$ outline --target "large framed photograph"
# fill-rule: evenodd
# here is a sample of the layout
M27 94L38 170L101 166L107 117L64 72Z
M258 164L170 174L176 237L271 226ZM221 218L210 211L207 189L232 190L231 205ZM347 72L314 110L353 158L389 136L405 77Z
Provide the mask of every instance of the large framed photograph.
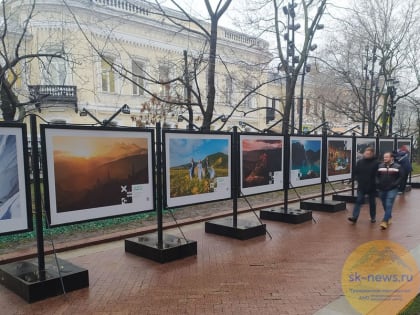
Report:
M249 195L262 193L279 190L283 190L283 150L284 136L252 135L241 134L239 138L240 150L240 184L242 195Z
M379 145L378 158L379 160L383 160L383 157L384 153L389 152L393 152L394 150L394 139L379 139Z
M290 161L291 161L290 182L293 187L297 187L322 183L321 181L322 137L303 137L291 136L290 141L291 154Z
M9 123L0 123L0 235L4 235L14 233L32 230L32 210L28 161L27 132L26 125Z
M154 166L153 158L154 152L153 131L130 128L107 128L51 126L41 125L41 131L43 150L44 176L47 211L51 226L137 213L154 210Z
M171 131L163 131L164 149L164 175L165 197L164 202L167 207L176 207L219 200L232 198L231 159L232 141L231 134L223 133L194 133Z
M352 170L352 138L338 137L332 137L327 139L327 177L329 181L345 180L351 178Z
M376 138L370 137L359 137L357 138L356 139L356 162L357 162L363 158L363 155L366 148L371 147L373 150L373 152L376 152Z

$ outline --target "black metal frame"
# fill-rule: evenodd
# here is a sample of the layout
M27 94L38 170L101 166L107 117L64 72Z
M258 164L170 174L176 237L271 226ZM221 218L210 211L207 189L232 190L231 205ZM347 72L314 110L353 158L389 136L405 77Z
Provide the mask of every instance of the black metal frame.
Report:
M174 208L192 205L195 205L207 203L215 201L229 200L233 198L233 191L232 189L234 181L232 174L232 166L234 161L232 159L234 147L234 143L233 134L228 132L222 132L218 131L216 132L194 131L183 130L163 129L162 132L162 158L163 166L162 164L163 174L163 192L164 190L163 203L165 208ZM218 136L228 136L230 143L230 148L231 152L228 158L230 162L230 168L228 171L230 179L230 196L225 198L219 198L205 201L201 202L190 202L184 203L174 206L168 206L168 194L169 184L167 181L167 173L169 170L167 169L168 153L166 149L167 137L168 134L183 134L187 137L192 134L195 135Z
M15 230L2 233L0 232L0 236L8 235L18 233L25 232L33 230L32 205L31 193L30 180L29 156L27 134L27 128L26 124L16 123L2 122L0 124L0 128L15 128L20 130L22 139L23 160L24 162L23 168L25 184L25 188L26 212L26 224L27 228L23 229ZM17 151L20 148L16 147ZM18 165L19 168L23 166Z
M138 214L139 213L143 213L155 211L156 207L155 192L156 187L155 182L155 144L154 129L143 129L131 127L106 127L84 126L62 125L59 126L55 125L40 125L41 131L42 164L44 179L44 192L45 208L49 222L48 227L56 227L85 222L90 222L108 218L112 218ZM151 153L151 165L148 166L152 168L151 173L150 185L152 186L152 194L151 196L153 205L151 209L144 210L106 216L93 218L85 220L78 220L57 224L51 224L51 218L49 181L46 141L46 129L73 130L79 130L99 132L103 131L122 132L142 133L146 133L150 134L151 148L150 156Z

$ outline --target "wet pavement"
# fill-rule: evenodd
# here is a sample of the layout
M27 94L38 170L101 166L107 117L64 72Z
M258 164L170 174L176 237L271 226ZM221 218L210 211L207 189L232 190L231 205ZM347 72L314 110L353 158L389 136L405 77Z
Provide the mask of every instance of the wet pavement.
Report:
M333 213L313 212L314 221L296 225L269 221L265 221L273 239L264 236L244 241L204 233L204 223L196 223L181 227L187 238L198 241L198 256L184 259L165 264L160 264L124 252L124 241L117 241L59 253L59 257L89 270L90 287L35 303L29 304L4 287L0 285L0 314L99 314L103 315L146 314L290 314L353 314L347 303L343 300L340 280L343 265L348 255L361 244L368 241L381 239L394 241L413 251L420 245L420 190L414 190L396 198L392 225L388 230L380 231L379 222L371 225L367 207L363 206L359 222L354 226L347 222L348 210ZM240 216L251 220L257 220L251 212ZM378 203L378 219L383 215L382 206ZM172 234L180 235L177 229L165 231ZM352 209L352 204L348 204L348 209Z

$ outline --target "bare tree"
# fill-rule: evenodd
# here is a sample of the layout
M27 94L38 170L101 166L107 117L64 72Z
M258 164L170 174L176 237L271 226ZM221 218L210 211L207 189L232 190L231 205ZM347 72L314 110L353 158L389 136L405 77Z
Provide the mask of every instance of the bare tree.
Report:
M217 51L218 29L219 20L228 9L232 2L231 0L222 0L218 1L216 6L212 7L209 0L204 0L209 18L210 26L210 32L203 24L203 22L196 19L189 14L187 12L176 0L171 0L172 5L173 4L182 12L183 16L181 19L168 15L159 3L160 2L156 1L163 15L169 19L182 30L185 30L202 35L209 44L208 51L207 78L207 100L205 108L202 103L198 102L203 115L203 129L209 129L211 125L215 107L216 89L215 83L216 63L218 56ZM259 89L267 83L263 82L255 87L249 87L247 92L246 90L243 98L241 98L228 117L231 117L233 113L242 103ZM195 27L186 26L185 21L191 22Z
M169 1L177 10L169 9L156 0L154 4L149 3L151 15L158 17L178 28L179 33L198 35L202 40L202 46L201 51L192 53L180 59L176 62L177 74L165 80L157 77L150 72L134 73L124 65L109 59L104 52L105 45L112 46L111 41L113 29L110 29L109 40L101 45L92 36L90 32L68 4L64 2L78 25L88 43L100 57L105 62L118 74L135 85L138 78L154 85L166 87L179 84L180 90L187 90L187 97L182 97L181 92L169 97L163 97L148 87L139 86L150 98L150 102L157 104L167 103L172 105L176 105L189 111L189 123L192 124L192 108L197 108L203 118L201 129L210 129L215 111L216 89L215 79L217 61L221 62L230 76L229 67L223 60L217 50L219 23L220 19L226 12L233 0L220 0L213 6L209 0L204 0L208 16L206 20L199 19L193 16L176 0ZM255 94L256 89L253 85L245 92L246 96L239 100L240 105L250 95ZM206 87L201 86L198 78L205 73L206 77ZM114 49L117 53L124 49L120 46Z
M0 33L0 95L2 115L5 121L11 121L15 119L16 112L20 109L20 118L24 113L26 105L38 103L40 100L33 97L27 101L23 102L19 100L19 96L16 91L15 87L16 83L22 81L23 71L26 64L31 62L36 59L44 64L46 58L50 60L53 58L59 58L64 59L65 55L63 51L59 50L55 52L27 51L25 45L30 37L29 30L30 23L34 15L37 1L33 0L28 6L12 0L1 0ZM19 6L19 11L15 9ZM23 8L27 8L26 12ZM22 19L23 14L25 15Z
M258 36L262 36L266 38L274 39L276 44L273 52L278 62L278 68L286 79L286 96L284 100L282 131L284 133L288 132L290 128L295 128L290 123L290 119L293 112L293 106L295 98L295 88L303 68L306 63L312 44L316 31L321 28L320 20L324 13L327 1L325 0L303 0L299 1L269 0L248 1L247 15L240 22L249 27L252 26Z
M419 52L419 2L414 0L400 2L395 0L385 1L368 0L355 2L354 6L348 10L344 18L336 18L335 30L340 30L331 36L328 47L325 51L323 59L329 70L333 70L336 75L330 76L330 84L336 84L338 94L343 93L347 95L345 99L334 96L330 99L330 109L336 111L349 117L356 122L368 123L368 133L372 135L374 131L381 135L387 135L390 120L395 113L393 106L420 88L420 73L418 68ZM398 92L391 105L390 96L395 92L395 88L389 86L389 82L399 81Z

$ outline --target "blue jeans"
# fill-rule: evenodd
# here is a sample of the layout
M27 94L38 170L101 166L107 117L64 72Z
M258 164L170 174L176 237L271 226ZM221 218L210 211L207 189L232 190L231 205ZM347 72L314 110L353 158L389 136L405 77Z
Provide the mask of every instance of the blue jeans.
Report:
M359 190L357 192L357 197L353 211L352 217L356 219L359 217L361 207L364 203L365 195L367 194L369 199L369 203L370 215L371 219L375 219L376 217L376 193L375 191L371 192L366 192Z
M392 217L392 208L396 197L398 192L398 188L394 188L394 189L386 191L381 191L379 192L379 196L382 202L383 207L385 212L384 216L383 221L388 222Z

